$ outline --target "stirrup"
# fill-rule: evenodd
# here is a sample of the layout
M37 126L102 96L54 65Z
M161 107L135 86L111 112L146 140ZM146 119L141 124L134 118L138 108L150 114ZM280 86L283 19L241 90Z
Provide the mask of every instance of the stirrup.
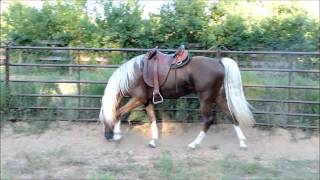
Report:
M163 102L163 98L161 94L159 93L153 93L153 104L158 104ZM156 96L159 96L160 98L160 100L158 100L154 97Z

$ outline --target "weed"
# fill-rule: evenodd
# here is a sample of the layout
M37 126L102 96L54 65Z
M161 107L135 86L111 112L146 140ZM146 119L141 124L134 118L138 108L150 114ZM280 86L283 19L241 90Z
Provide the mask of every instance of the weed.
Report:
M71 166L69 165L74 166L82 166L90 164L86 161L80 158L72 157L67 157L67 159L66 157L62 163L64 165Z
M197 171L191 170L192 167L188 166L189 165L185 162L174 159L169 151L166 151L162 152L157 164L155 165L157 170L158 168L160 171L160 179L177 180L182 180L195 179L199 177L198 175L199 175Z
M0 175L0 179L3 180L10 180L14 179L13 172L12 174L11 170L6 167L1 167Z
M40 154L34 154L28 153L30 154L24 153L24 158L27 160L25 166L20 170L24 173L28 174L32 174L38 171L43 169L47 169L50 165L50 158L42 155Z
M313 170L318 169L317 161L309 161L293 160L279 159L272 162L264 165L257 161L253 161L237 160L233 155L228 155L222 160L217 161L213 162L207 175L210 177L221 179L262 179L260 178L269 179L316 179L320 172L313 172Z
M311 160L295 160L283 159L279 159L272 162L272 166L274 170L278 172L278 176L275 177L279 177L283 179L315 179L319 178L319 161Z
M47 129L48 131L51 122L49 121L32 121L34 122L18 123L11 123L12 128L15 133L28 134L26 135L33 134L39 134L44 133Z
M174 164L170 153L166 152L164 152L161 156L159 160L159 164L160 172L163 177L166 177L166 179L170 179L169 178L172 174L174 170Z
M92 180L114 180L117 178L115 178L111 175L109 173L105 173L99 172L98 173L94 173L89 176L89 179Z

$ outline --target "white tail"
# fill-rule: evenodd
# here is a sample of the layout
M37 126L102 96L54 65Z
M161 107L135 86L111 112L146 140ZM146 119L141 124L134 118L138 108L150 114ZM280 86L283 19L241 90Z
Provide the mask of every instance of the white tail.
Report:
M222 58L222 62L225 68L225 74L224 85L228 107L234 117L239 123L242 126L251 126L255 123L252 113L250 109L250 106L246 99L244 95L239 67L235 61L229 58Z

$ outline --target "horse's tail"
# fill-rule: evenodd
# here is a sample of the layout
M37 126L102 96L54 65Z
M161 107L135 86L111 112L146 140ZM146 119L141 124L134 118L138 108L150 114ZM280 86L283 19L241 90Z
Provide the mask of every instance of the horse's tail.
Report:
M226 96L228 107L233 117L234 118L238 121L240 125L248 126L252 126L255 123L252 113L250 109L250 106L246 99L244 95L239 67L235 61L229 58L222 58L221 62L222 62L225 68L225 74L224 85Z

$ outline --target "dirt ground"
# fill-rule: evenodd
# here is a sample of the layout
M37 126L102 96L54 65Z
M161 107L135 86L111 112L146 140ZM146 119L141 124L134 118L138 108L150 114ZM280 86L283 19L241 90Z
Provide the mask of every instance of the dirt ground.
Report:
M239 143L232 125L218 125L210 129L202 144L195 151L186 147L201 130L203 124L159 123L161 131L160 139L157 148L150 148L146 145L151 135L149 124L132 126L122 125L124 136L123 140L118 143L106 141L103 136L101 124L96 123L62 122L50 124L43 133L35 133L38 128L44 128L33 124L26 124L18 123L4 125L1 130L1 179L131 179L257 179L319 179L319 133L314 131L304 131L297 129L286 130L281 128L264 129L260 128L248 128L243 130L247 138L248 149L244 150L239 148Z

